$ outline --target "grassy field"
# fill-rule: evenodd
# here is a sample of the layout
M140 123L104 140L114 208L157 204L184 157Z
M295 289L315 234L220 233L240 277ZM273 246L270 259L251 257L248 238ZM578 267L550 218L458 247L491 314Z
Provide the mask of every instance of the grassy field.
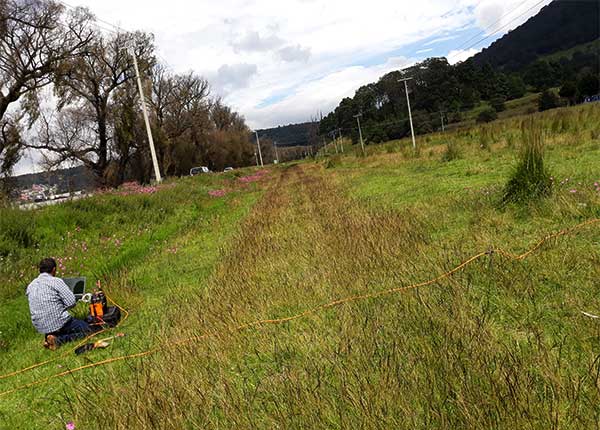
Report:
M521 118L508 119L483 126L420 138L416 155L406 140L369 147L365 159L354 150L315 161L283 165L255 177L218 176L189 179L168 185L152 194L108 195L31 213L2 212L0 312L0 368L4 374L50 359L54 361L26 373L0 379L0 428L62 429L69 420L81 429L246 428L503 428L597 428L600 424L600 324L580 312L600 313L600 224L593 224L547 242L521 262L497 254L484 255L450 277L419 288L382 295L377 293L426 281L447 272L472 256L498 247L513 253L524 253L548 234L600 217L600 108L591 105L533 115L546 132L546 162L554 181L552 197L523 206L501 205L503 188L514 168L521 140ZM98 280L131 315L119 329L127 334L107 350L76 358L68 348L54 354L40 349L41 340L30 326L23 289L35 272L31 265L44 254L61 257L66 273L87 275L92 283ZM77 367L151 350L151 354L94 367L45 381L49 377ZM318 306L344 298L367 295L362 299L325 307Z

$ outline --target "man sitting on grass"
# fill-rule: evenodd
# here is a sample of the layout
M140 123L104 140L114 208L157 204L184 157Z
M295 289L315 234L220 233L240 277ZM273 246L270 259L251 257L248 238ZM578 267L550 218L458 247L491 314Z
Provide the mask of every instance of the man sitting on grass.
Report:
M96 331L84 321L74 318L67 311L74 308L77 302L73 293L62 279L56 278L56 261L50 257L41 261L39 267L40 275L28 287L26 293L28 299L32 323L38 332L45 335L44 347L54 351L58 346L87 336Z

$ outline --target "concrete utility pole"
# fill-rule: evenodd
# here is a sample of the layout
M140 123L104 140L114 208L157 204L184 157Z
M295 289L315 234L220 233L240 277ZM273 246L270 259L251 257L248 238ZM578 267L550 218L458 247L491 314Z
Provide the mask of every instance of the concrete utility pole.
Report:
M262 154L259 137L258 133L256 130L256 135L258 150L259 155L260 159L260 166L263 167L264 167L263 158L262 159Z
M361 113L354 116L357 120L359 132L360 141L363 154L363 156L366 156L365 147L362 132L360 121L360 117L362 117L362 113Z
M344 153L343 137L342 136L341 129L338 129L339 140L342 154Z
M255 150L254 154L256 161L256 166L259 167L259 161L257 152Z
M409 116L411 131L412 139L413 143L413 147L416 151L416 141L414 131L410 101L410 100L407 81L414 79L411 77L410 77L398 80L398 82L404 82L406 94Z
M444 112L440 112L441 121L442 131L443 132L445 132L444 115Z
M276 156L276 163L274 164L278 164L280 163L278 151L277 144L278 143L274 141L273 144Z
M133 59L135 72L136 74L142 109L144 119L148 137L152 160L154 168L155 176L157 183L162 183L162 178L159 167L155 148L152 133L150 126L145 98L143 88L139 71L138 64L134 49L134 48L130 46L128 50Z

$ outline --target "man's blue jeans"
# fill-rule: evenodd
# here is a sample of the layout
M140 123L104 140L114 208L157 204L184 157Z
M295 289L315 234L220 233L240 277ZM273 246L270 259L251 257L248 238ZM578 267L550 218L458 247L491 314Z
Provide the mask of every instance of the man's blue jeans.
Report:
M91 326L84 321L74 318L73 318L58 331L51 334L57 337L57 344L60 345L80 339L84 338L98 330L96 328Z

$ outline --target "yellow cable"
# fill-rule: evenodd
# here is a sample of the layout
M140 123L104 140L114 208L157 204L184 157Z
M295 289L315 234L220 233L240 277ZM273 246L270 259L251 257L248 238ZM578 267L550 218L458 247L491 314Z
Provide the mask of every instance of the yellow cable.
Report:
M490 254L489 251L480 253L470 258L451 270L430 280L404 287L394 288L378 292L353 296L323 304L292 316L278 319L270 319L260 320L235 327L232 330L239 331L264 325L276 325L303 318L318 311L339 306L347 303L369 299L431 285L451 276L483 257ZM117 357L85 365L16 387L8 391L0 392L0 397L25 389L42 384L51 380L73 374L84 370L109 364L116 362L148 356L167 349L196 341L203 340L219 333L215 332L200 336L196 336L167 344L149 350L134 354ZM592 219L576 226L545 237L526 253L519 255L515 255L500 249L494 249L493 252L515 260L524 260L536 251L547 241L557 237L569 234L586 226L600 222L600 219ZM113 300L109 299L116 304Z

